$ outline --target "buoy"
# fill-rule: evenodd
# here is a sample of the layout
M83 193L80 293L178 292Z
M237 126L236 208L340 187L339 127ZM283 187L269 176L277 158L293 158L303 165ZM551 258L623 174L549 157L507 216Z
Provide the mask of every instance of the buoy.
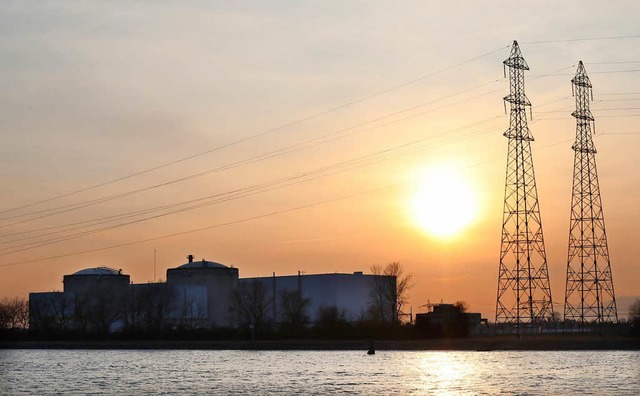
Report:
M375 353L375 348L374 343L375 342L371 341L369 347L369 349L367 353L369 355L374 355Z

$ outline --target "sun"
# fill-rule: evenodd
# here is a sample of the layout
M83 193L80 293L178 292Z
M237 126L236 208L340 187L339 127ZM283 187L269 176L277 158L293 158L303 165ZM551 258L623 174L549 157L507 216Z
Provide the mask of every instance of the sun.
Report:
M417 177L416 189L411 201L411 214L418 226L433 236L441 238L449 238L455 236L473 223L477 213L477 196L470 182L463 177L460 173L455 171L453 167L444 165L433 167L419 173Z

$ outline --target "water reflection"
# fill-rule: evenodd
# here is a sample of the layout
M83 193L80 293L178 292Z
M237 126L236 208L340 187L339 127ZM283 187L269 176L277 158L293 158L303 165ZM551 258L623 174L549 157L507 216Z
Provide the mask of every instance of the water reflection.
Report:
M365 351L148 351L0 350L0 394L119 394L159 393L196 394L365 394L418 394L441 395L514 393L523 394L599 394L640 395L639 351L529 352L421 352L379 351L374 355L367 355Z
M422 388L423 391L441 395L449 395L459 393L461 386L475 371L474 362L463 358L459 355L448 352L435 352L433 353L423 354L420 360L421 379L420 382L425 385Z

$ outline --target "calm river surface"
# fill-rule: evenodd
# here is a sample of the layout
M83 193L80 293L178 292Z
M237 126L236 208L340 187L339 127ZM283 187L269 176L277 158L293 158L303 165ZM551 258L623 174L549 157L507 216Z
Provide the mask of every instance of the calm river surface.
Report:
M175 394L434 394L591 394L640 395L640 351L489 352L442 352L380 351L371 357L359 351L278 351L90 350L0 350L0 394L146 394L150 393Z

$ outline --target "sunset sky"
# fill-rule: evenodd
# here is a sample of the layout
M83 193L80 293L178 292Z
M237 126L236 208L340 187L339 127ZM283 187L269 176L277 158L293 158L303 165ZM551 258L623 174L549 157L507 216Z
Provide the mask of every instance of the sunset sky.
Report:
M399 260L415 278L410 300L414 313L427 302L464 300L489 319L494 320L507 143L502 134L509 124L502 99L509 90L502 63L516 39L531 70L526 73L526 92L532 104L533 153L555 309L562 313L567 254L575 125L570 81L581 59L593 83L597 160L618 309L623 317L631 300L640 296L639 234L640 214L640 3L634 1L600 2L413 1L399 2L290 1L248 2L171 1L49 2L9 1L0 5L0 183L0 297L26 297L29 291L61 290L63 275L91 266L122 268L136 284L153 280L154 248L157 252L157 278L164 279L166 269L185 263L187 254L239 267L241 277L281 274L367 271L373 265ZM441 205L441 223L462 222L459 228L432 230L424 222L436 215L419 209L421 202L430 207ZM223 202L186 210L173 204L205 197ZM441 186L458 198L443 201L434 186ZM139 243L134 242L210 227L200 231ZM84 235L91 231L143 219L137 223ZM145 219L173 210L171 215ZM456 182L442 186L442 178ZM136 212L129 217L108 217Z

